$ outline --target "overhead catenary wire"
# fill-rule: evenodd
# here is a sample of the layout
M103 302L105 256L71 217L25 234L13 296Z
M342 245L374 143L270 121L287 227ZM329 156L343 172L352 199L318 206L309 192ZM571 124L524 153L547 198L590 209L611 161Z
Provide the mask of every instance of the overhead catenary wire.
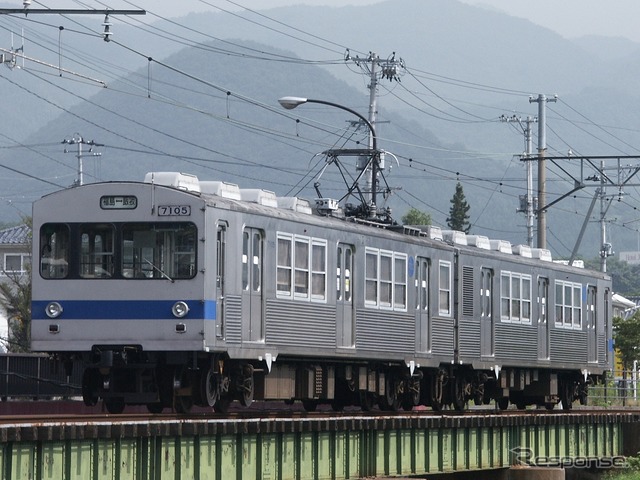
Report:
M465 88L482 89L486 87L481 84L478 84L474 82L469 82L465 83L465 81L454 82L449 78L444 76L440 76L443 78L439 78L438 81L443 82L450 82L450 84L456 84L464 87ZM504 89L503 94L512 95L519 95L526 92L507 92L508 89ZM279 135L275 132L265 132L265 134L270 135ZM493 91L496 93L500 93L498 88L494 89L488 89ZM241 128L248 128L252 129L252 126L247 125L245 126L241 126ZM448 149L444 148L440 151L448 151ZM468 151L463 153L466 155L469 155ZM453 104L449 106L454 110ZM456 102L454 101L448 100L451 102ZM436 78L437 77L431 77ZM462 151L459 152L462 153Z

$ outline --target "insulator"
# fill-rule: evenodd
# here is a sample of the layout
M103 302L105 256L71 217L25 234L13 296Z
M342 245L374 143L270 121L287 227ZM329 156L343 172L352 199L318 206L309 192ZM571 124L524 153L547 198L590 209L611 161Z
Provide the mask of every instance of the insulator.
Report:
M111 33L110 28L112 24L109 19L109 15L107 14L106 13L104 21L102 24L104 28L103 35L103 37L104 41L109 42L110 40L110 35L112 35L112 31Z
M30 7L31 5L31 0L23 0L23 7L26 9Z

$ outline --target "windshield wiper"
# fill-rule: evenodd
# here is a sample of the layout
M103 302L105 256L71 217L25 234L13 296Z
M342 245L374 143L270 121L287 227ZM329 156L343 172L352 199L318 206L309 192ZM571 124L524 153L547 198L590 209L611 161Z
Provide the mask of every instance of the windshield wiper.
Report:
M152 263L152 262L145 258L142 260L149 264L152 268L161 274L161 276L167 279L171 282L174 283L174 280L170 277L162 270Z

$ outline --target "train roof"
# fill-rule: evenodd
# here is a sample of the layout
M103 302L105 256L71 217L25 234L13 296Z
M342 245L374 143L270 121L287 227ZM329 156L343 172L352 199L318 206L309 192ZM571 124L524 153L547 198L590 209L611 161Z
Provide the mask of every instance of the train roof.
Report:
M571 267L566 260L553 260L550 250L530 247L526 245L512 245L508 240L494 239L481 235L468 235L461 231L445 230L433 225L403 225L374 222L346 216L336 200L325 198L315 199L315 203L299 197L279 197L272 191L261 189L243 189L232 183L220 181L201 181L194 175L177 172L148 172L143 182L127 181L102 182L101 184L152 184L159 187L175 189L198 197L208 205L314 225L348 230L365 235L386 236L396 239L402 237L404 241L429 244L444 249L459 249L479 255L497 256L506 260L518 261L539 264L543 262L561 269L566 268L573 271L577 268L584 270L584 263L580 260L574 261ZM74 189L90 188L99 184L88 184ZM68 190L51 193L43 198L69 191Z

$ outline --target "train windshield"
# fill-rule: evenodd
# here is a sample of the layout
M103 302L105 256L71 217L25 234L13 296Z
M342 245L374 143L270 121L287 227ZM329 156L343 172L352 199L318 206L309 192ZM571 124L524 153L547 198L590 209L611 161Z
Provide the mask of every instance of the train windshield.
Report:
M40 272L42 277L48 279L78 278L89 279L97 278L154 279L163 279L172 280L193 278L196 274L197 229L195 225L189 222L170 222L165 223L105 224L44 224L40 232Z
M144 224L124 225L122 231L122 275L126 278L153 278L180 279L191 278L195 275L196 269L195 259L196 255L196 230L195 225L187 223L174 223L170 224Z

